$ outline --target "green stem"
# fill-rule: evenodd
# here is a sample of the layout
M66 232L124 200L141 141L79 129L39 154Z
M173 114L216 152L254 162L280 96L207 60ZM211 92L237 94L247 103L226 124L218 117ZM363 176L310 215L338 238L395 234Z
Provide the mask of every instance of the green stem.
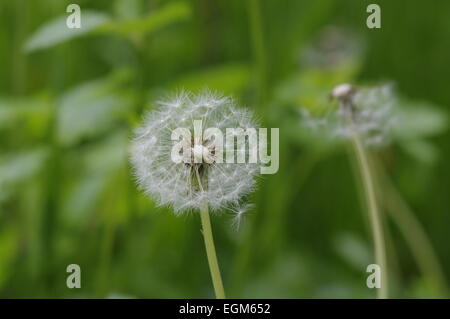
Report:
M104 231L100 249L99 273L97 279L97 285L95 293L97 298L104 298L107 296L109 287L108 281L110 278L110 267L112 256L114 242L116 230L116 222L113 217L107 220Z
M45 267L41 267L48 292L51 293L55 284L54 277L56 254L56 249L55 244L59 229L58 225L59 221L58 214L60 206L61 194L61 187L63 178L62 173L61 147L59 144L56 133L58 123L56 106L52 103L52 115L48 129L47 138L47 142L50 146L50 153L46 168L45 188L46 192L44 196L46 197L44 204L44 211L42 215L41 239L42 243L43 255L42 260L45 261Z
M110 283L112 276L111 272L113 263L114 244L115 244L118 227L120 226L120 219L117 207L118 203L125 201L126 195L124 191L117 192L117 188L116 185L125 185L125 180L128 176L124 166L118 174L111 179L110 187L105 190L105 194L109 194L105 199L106 203L100 213L99 217L103 223L100 245L97 280L94 292L96 298L103 298L107 297L111 286Z
M257 102L261 110L261 116L265 115L264 114L264 104L267 85L266 82L266 57L264 39L264 35L262 23L260 0L249 0L248 7L249 5L249 16L250 30L251 40L253 48L253 53L255 58L257 73Z
M438 258L431 242L421 224L414 215L407 203L404 200L397 189L384 171L379 163L375 162L384 198L383 202L386 210L399 229L402 233L405 240L410 248L414 258L425 277L429 278L433 278L433 281L440 291L444 296L448 296L448 289L446 285L446 279Z
M225 294L223 286L219 267L215 248L212 231L211 223L210 221L208 205L206 203L201 206L200 212L203 234L207 256L209 266L215 293L217 299L225 299ZM201 191L205 191L204 190L200 176L197 168L195 168L194 171Z
M223 286L219 267L216 254L211 225L208 206L206 204L200 209L200 213L204 239L208 261L215 293L217 299L225 299L225 294Z
M374 242L375 258L375 262L381 267L381 286L377 293L377 298L383 299L388 298L388 275L386 259L386 252L384 235L381 217L379 211L375 193L375 188L366 152L356 132L354 130L353 139L353 144L355 152L357 156L358 167L364 187L364 191L366 199L367 205Z
M29 17L29 11L28 7L29 5L26 0L21 0L17 2L15 15L16 15L15 19L16 23L15 28L15 33L13 49L14 54L12 61L12 80L13 90L14 94L19 95L23 95L26 93L27 79L26 75L27 71L27 58L23 50L22 46L27 33Z

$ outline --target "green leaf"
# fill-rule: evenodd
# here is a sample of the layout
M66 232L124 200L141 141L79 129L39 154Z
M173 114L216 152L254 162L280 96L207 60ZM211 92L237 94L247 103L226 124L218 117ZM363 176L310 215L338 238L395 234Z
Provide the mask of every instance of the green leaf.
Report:
M161 8L158 9L143 17L121 21L112 21L99 28L99 32L110 32L125 36L149 34L175 22L184 20L191 15L190 8L185 2L176 2L174 3L170 3Z
M430 164L434 163L438 156L438 150L432 143L418 139L414 139L412 140L408 140L402 141L400 145L406 152L417 160L425 163Z
M113 8L114 12L114 16L121 20L126 19L132 19L137 18L140 14L140 13L144 11L144 3L140 0L115 0Z
M395 136L401 139L412 139L428 137L441 133L447 129L448 125L448 118L446 113L432 104L425 102L412 102L401 100L400 103L400 111L396 114L397 120L395 130Z
M365 267L369 264L371 259L371 251L366 242L365 242L356 236L350 233L342 233L337 235L334 241L334 247L339 256L350 265L354 267L355 270L360 271L361 269L365 270Z
M16 128L17 125L23 121L28 121L45 125L51 114L51 105L48 101L39 99L31 98L0 98L0 129L9 128Z
M128 160L128 132L125 130L121 130L112 136L94 143L81 152L78 151L79 157L75 159L73 165L82 168L72 179L74 183L63 203L64 216L69 221L78 221L84 219L95 207L108 185L114 188L112 193L116 194L124 190L125 184L118 185L111 182L120 169L126 167Z
M393 130L393 136L403 150L418 161L428 164L433 164L439 155L439 151L432 143L427 141L426 139L444 132L448 127L448 118L447 113L435 106L427 102L413 102L399 98L399 106L394 115L395 124Z
M0 202L8 198L16 189L18 187L36 174L43 166L48 156L48 150L45 148L38 148L32 150L5 155L0 158Z
M107 130L121 119L123 119L133 106L133 97L120 90L120 85L123 80L114 75L108 77L83 84L70 90L62 96L59 103L58 122L58 140L64 145L70 145L76 143L85 138L90 138Z
M68 16L64 15L54 19L40 27L25 43L25 52L31 52L50 47L68 40L79 37L88 33L100 26L104 24L109 20L108 16L102 13L93 11L83 10L81 13L81 28L77 28L71 29L67 27L66 22Z
M126 164L128 160L128 149L129 137L126 130L119 130L118 132L90 148L83 158L85 167L90 175L97 173L109 175L118 168Z

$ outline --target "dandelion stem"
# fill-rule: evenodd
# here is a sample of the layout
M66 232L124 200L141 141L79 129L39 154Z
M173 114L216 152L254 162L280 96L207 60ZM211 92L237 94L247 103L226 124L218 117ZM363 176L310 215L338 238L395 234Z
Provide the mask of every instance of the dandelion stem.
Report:
M201 206L200 212L203 234L207 256L209 266L215 293L217 299L225 299L225 294L217 258L214 242L209 214L208 206L206 203ZM195 168L195 174L200 187L201 191L204 191L200 176L197 168Z
M208 206L205 204L200 210L201 221L202 225L203 233L207 256L213 284L217 300L218 299L225 299L225 294L223 286L219 267L214 243L211 225Z
M353 145L357 158L359 171L364 186L364 190L372 231L374 241L375 261L381 268L381 286L377 293L377 298L382 299L388 298L388 276L386 258L386 250L382 222L376 198L374 183L371 172L366 152L357 133L353 129Z

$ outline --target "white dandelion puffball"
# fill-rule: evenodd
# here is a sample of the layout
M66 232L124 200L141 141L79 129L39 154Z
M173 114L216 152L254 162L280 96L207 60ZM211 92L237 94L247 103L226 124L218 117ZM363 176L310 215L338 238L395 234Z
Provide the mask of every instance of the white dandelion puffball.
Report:
M360 136L365 145L377 147L383 146L389 143L391 139L392 132L397 120L395 109L398 102L396 97L393 93L391 86L387 85L367 88L356 88L349 84L342 84L335 87L331 93L331 97L339 101L340 107L323 117L314 117L305 109L301 109L302 123L314 131L323 133L330 138L336 138L351 139L355 131Z
M393 94L391 86L387 85L377 87L354 89L351 93L350 101L351 105L351 114L353 125L349 125L348 119L345 118L345 114L348 110L343 109L343 104L338 112L339 119L338 124L335 130L335 134L346 138L350 138L354 129L366 145L377 146L383 146L390 142L392 130L396 121L394 114L394 108L397 100Z
M235 155L248 151L246 143L236 143L233 148L227 149L228 142L225 138L227 128L256 128L257 126L252 114L249 110L236 107L233 99L209 91L205 91L197 95L185 92L181 92L173 98L166 101L159 101L157 107L146 114L143 125L137 129L133 142L131 154L131 160L136 178L140 188L160 205L167 205L172 207L176 213L199 209L206 204L214 211L235 205L239 205L241 199L255 188L255 178L259 173L260 166L256 163L248 161L242 163L226 161L227 152L233 151ZM219 140L204 133L209 128L219 129L223 134L224 138L222 149ZM175 161L172 155L175 143L181 143L183 152L179 154L183 161ZM173 140L173 132L181 128L189 131L190 137L183 136L177 141ZM200 139L195 132L201 120L201 130Z

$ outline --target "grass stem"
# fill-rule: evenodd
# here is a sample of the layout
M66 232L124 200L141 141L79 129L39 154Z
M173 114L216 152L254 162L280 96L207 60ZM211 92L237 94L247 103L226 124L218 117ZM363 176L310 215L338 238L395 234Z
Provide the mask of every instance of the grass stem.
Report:
M384 207L386 211L390 216L401 232L412 253L412 254L424 276L431 279L443 297L447 297L449 292L446 282L447 282L445 275L433 246L426 232L418 219L416 218L414 213L405 201L396 187L381 166L376 160L374 163L377 170L377 175L381 185L380 190L384 190L382 194Z
M261 5L259 0L249 0L248 6L249 8L249 15L250 31L251 41L253 48L253 52L255 60L256 72L257 77L256 80L257 100L257 104L260 109L259 110L261 116L265 116L265 102L267 89L266 62L266 53L264 39L264 34L262 20Z

